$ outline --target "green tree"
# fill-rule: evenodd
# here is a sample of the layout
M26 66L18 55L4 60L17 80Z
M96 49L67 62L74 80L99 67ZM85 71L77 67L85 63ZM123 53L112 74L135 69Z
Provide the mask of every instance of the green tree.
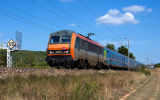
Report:
M115 51L115 45L113 44L108 44L107 43L106 48L112 49L111 50Z
M36 62L35 55L31 53L30 53L27 55L26 56L25 64L29 66L34 66Z
M135 61L135 55L134 57L133 53L130 53L130 58L134 59Z
M128 56L128 49L124 46L122 46L118 48L118 52L126 56Z
M122 46L118 48L118 52L126 56L128 56L128 49L124 46ZM133 53L129 53L129 57L133 59L135 59L135 55L134 57Z

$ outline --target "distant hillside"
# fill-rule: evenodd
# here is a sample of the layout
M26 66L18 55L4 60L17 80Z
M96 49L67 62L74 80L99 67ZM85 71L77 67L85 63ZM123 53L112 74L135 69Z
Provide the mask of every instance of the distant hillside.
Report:
M46 61L45 60L46 56L46 52L44 51L34 51L20 50L22 51L17 51L13 52L13 65L14 67L29 66L43 66L47 65ZM0 50L0 66L6 66L6 57L7 59L6 54L6 50Z
M156 63L158 64L155 64L154 68L160 68L160 63Z

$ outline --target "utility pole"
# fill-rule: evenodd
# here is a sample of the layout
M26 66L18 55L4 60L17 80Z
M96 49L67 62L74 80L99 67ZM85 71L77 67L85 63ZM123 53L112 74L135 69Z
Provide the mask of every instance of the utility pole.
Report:
M147 68L148 66L148 54L146 58L147 60Z
M147 68L149 72L149 64L148 60L149 62L148 58L148 54L146 58L147 58Z
M129 62L130 64L129 59L129 37L128 40L128 70L130 70L129 64L130 66Z
M129 54L129 50L130 52L129 47L129 38L124 38L128 40L128 70L130 70L129 64L130 66L129 62L130 64L129 57L130 59Z

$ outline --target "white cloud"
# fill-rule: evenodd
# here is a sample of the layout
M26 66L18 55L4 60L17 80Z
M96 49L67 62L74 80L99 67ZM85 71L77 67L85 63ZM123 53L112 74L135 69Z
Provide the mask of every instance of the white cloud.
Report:
M143 6L134 5L132 6L125 7L121 10L131 12L133 13L142 12L146 10L146 8L147 7Z
M75 24L70 24L71 27L75 27L77 25Z
M152 8L148 8L147 11L148 13L152 12Z
M66 2L70 2L74 0L61 0L59 1Z
M101 16L98 18L96 18L96 23L99 24L111 24L115 25L126 24L130 23L133 24L138 24L139 22L140 21L135 18L136 13L141 12L148 12L148 13L152 12L152 8L146 8L145 6L133 5L131 6L130 6L122 8L122 10L112 9L109 10L108 13L104 14L106 15Z
M125 7L121 10L130 12L135 13L146 11L149 13L152 11L152 8L148 8L148 9L144 6L133 5L131 6Z
M139 21L135 19L134 15L130 12L121 13L119 10L115 9L112 9L108 11L108 13L103 16L100 17L96 19L98 25L99 24L110 24L117 25L129 23L135 24L139 23Z

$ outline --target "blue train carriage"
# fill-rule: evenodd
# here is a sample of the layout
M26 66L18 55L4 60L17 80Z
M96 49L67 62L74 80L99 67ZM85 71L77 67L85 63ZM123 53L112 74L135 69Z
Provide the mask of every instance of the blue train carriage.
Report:
M119 53L114 51L107 48L105 48L104 51L104 55L105 65L106 65L112 68L127 68L127 64L126 60L127 58L126 57Z
M145 65L137 61L136 62L136 69L138 69L142 67L142 65Z
M115 51L111 50L107 48L105 48L104 51L104 57L105 65L109 66L111 68L115 68L128 69L128 57L121 54ZM129 65L130 69L135 69L139 68L140 64L140 63L135 60L134 60L130 58L129 59L130 64Z
M141 67L143 64L135 60L130 58L129 67L132 69L137 69L141 68Z

